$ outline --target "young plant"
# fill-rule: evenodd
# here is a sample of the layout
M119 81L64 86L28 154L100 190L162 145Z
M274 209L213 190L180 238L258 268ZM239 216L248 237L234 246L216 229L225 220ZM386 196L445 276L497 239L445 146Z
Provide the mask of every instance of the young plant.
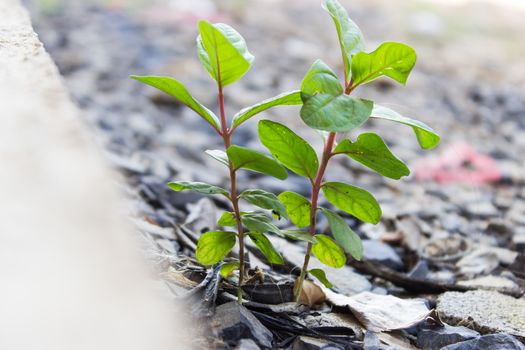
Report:
M268 120L259 121L258 131L261 142L279 162L295 173L309 179L311 186L311 196L309 200L296 193L288 191L281 193L278 197L284 204L290 220L299 228L308 228L309 235L297 233L297 237L308 240L304 262L294 292L295 300L299 298L305 276L308 272L328 287L332 286L321 269L308 270L311 253L324 264L339 269L346 264L346 252L358 261L363 256L363 248L359 237L335 211L317 206L320 193L336 208L368 223L377 224L382 214L381 209L376 199L364 189L341 182L324 182L325 172L330 161L334 156L342 154L388 178L397 179L409 175L410 171L404 163L394 156L380 136L374 133L363 133L354 140L344 139L336 145L336 133L353 131L371 118L394 121L412 127L421 147L425 149L434 148L441 138L426 124L403 116L390 109L375 104L370 100L349 96L355 89L384 75L404 85L416 61L416 52L404 43L386 42L370 53L364 52L365 46L363 36L360 30L337 0L324 0L323 7L334 20L341 50L344 74L342 83L332 69L320 60L315 61L303 79L300 90L303 104L299 115L305 124L324 135L324 146L320 160L312 147L305 141L284 125ZM326 218L333 238L316 232L316 223L319 210Z
M272 157L252 149L232 144L232 137L239 126L255 115L274 106L302 104L300 91L289 91L246 108L235 114L230 123L225 113L224 91L226 86L239 80L249 69L254 59L240 34L231 27L223 23L212 24L206 21L199 21L198 26L200 34L197 38L197 46L198 56L202 64L217 84L219 117L195 99L187 90L182 83L170 77L150 76L130 76L143 83L152 86L172 96L192 109L208 123L222 140L225 150L206 150L207 154L228 168L230 183L228 190L208 183L180 181L169 182L168 186L175 191L190 190L209 195L222 195L230 201L232 211L223 213L218 222L219 227L236 227L236 231L222 230L206 232L199 238L195 257L204 265L212 265L221 262L238 241L239 247L239 261L226 263L222 267L222 274L227 275L239 268L238 301L242 301L242 286L245 275L244 248L244 236L248 236L267 258L270 263L282 264L283 260L280 254L275 250L265 234L269 232L281 234L280 230L272 223L271 216L261 213L240 211L240 199L264 209L270 210L279 216L287 217L284 206L274 194L258 189L248 189L238 194L237 171L244 169L254 171L281 179L287 178L287 170Z

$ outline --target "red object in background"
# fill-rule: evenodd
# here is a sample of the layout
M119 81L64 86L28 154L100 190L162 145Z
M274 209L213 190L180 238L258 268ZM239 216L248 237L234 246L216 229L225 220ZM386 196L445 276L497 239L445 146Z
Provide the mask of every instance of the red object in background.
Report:
M425 158L417 162L415 166L415 172L416 180L420 181L431 180L441 183L457 183L477 185L496 182L501 179L501 173L497 167L496 162L491 157L479 153L467 143L463 142L457 142L448 146L439 157L431 157Z

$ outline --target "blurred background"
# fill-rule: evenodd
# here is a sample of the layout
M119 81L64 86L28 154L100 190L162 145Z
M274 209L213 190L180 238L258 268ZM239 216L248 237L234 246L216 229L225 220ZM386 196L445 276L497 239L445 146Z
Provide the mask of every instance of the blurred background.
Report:
M421 151L410 127L379 121L369 122L359 131L372 130L383 137L396 155L407 162L413 175L400 181L387 180L344 158L329 166L329 179L350 181L371 191L382 205L384 216L379 226L364 225L347 218L362 237L374 242L380 239L392 246L403 271L409 271L421 260L463 254L474 245L519 251L522 260L525 246L525 65L524 25L525 3L519 0L365 0L340 0L364 33L368 51L373 51L382 41L399 41L412 45L418 54L418 60L405 88L385 78L359 89L356 93L431 125L443 138L436 150ZM202 216L207 207L187 204L200 203L198 194L170 192L164 184L171 179L198 180L217 184L226 183L227 175L220 165L202 153L206 150L220 147L221 141L196 114L168 97L127 78L130 74L170 75L182 81L195 97L213 110L217 109L215 85L200 64L195 47L198 19L229 23L245 37L249 49L255 56L254 65L242 80L226 88L227 112L229 116L239 109L287 90L298 88L303 76L315 59L321 58L338 72L342 71L336 34L331 19L321 8L319 0L256 1L244 0L86 1L34 0L25 2L31 9L36 30L59 68L74 100L83 111L84 119L95 131L108 156L123 175L122 187L130 200L129 214L139 221L166 228L187 221L188 213ZM470 264L488 267L476 272L432 264L430 278L451 282L497 271L493 255L486 255ZM285 182L244 173L240 180L246 186L257 186L274 191L293 190L308 195L307 182L293 175ZM322 141L319 135L303 126L296 107L279 107L260 116L297 126L297 132L321 149ZM191 250L176 240L154 236L149 243L162 252L192 254ZM234 143L262 149L256 137L256 122L244 124L235 136ZM381 259L382 251L371 246L365 253L371 259ZM522 263L510 269L514 277L525 278ZM224 207L224 203L214 199L213 206ZM355 139L357 131L347 136Z

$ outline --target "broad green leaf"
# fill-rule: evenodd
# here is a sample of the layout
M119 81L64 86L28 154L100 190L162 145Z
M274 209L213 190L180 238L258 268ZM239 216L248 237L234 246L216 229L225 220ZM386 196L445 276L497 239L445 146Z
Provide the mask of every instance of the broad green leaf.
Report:
M218 225L221 226L236 226L237 224L237 222L235 216L233 212L223 212L223 213L217 222Z
M318 280L326 287L329 288L333 288L334 286L327 278L324 270L316 268L308 271L308 273L315 277Z
M363 255L363 248L362 243L360 238L348 225L343 218L336 213L328 209L322 208L324 214L328 221L331 232L335 239L338 244L346 251L352 255L356 260L360 260Z
M340 247L329 237L323 234L316 234L317 243L313 245L312 250L313 255L320 261L324 264L336 268L340 268L345 265L346 261L346 257L344 253Z
M277 196L272 193L259 189L250 189L242 192L239 197L244 199L250 203L264 209L272 210L273 212L277 213L279 217L288 218L285 207L278 198Z
M132 75L131 78L156 88L172 96L196 112L211 125L218 130L219 128L219 121L216 115L195 99L191 95L187 90L182 83L170 77L152 76L136 76Z
M265 215L256 213L247 213L241 216L241 220L244 225L249 231L254 232L264 233L269 232L274 233L280 236L283 236L279 228L272 223L272 219Z
M242 168L250 170L272 176L282 180L287 178L288 174L285 168L272 158L260 152L244 147L232 145L227 150L228 159L232 162L233 166L236 170Z
M253 116L259 113L275 106L284 105L295 105L302 104L301 91L295 90L280 94L271 98L267 99L252 106L243 109L233 116L233 120L232 127L235 128Z
M412 48L404 44L393 42L387 42L382 44L374 51L370 53L361 52L353 56L351 69L352 73L352 87L367 83L376 79L383 75L391 78L404 85L416 61L416 53Z
M267 237L263 233L255 232L249 232L248 234L251 239L260 251L264 254L268 261L272 264L283 264L284 262L282 257L275 249Z
M312 96L320 93L334 95L334 96L343 94L344 90L336 74L332 71L330 67L321 60L316 60L312 65L304 77L301 84L301 96L304 102L305 101Z
M336 132L347 132L363 124L370 116L373 106L373 102L368 100L355 98L345 95L341 95L335 96L327 94L317 94L307 99L300 110L300 115L303 121L309 126L315 129Z
M220 85L224 86L234 82L241 78L249 69L254 59L253 55L249 53L245 42L241 35L228 25L220 23L214 24L201 20L198 24L200 34L197 38L197 43L198 55L201 62L211 75Z
M201 182L176 181L175 181L167 184L169 188L175 191L191 190L199 193L211 195L209 194L221 194L229 198L229 193L224 189L217 186L212 185Z
M378 223L382 213L379 205L375 198L370 193L363 189L343 183L337 182L327 182L322 185L322 188L324 195L329 202L339 209L354 216L363 221L374 224Z
M294 192L288 191L282 192L278 197L285 207L288 215L291 221L298 227L306 227L310 225L310 216L311 206L310 201L298 194Z
M340 142L335 149L333 153L340 154L345 154L356 161L376 171L382 175L394 179L399 179L403 176L408 176L411 172L404 163L393 155L381 137L373 133L364 133L358 136L355 142L345 139Z
M383 106L375 105L372 111L371 117L379 119L384 119L389 120L411 126L415 133L417 138L418 142L423 149L429 149L433 148L438 145L440 141L440 137L434 130L424 123L420 121L413 119L405 117L401 115L393 110Z
M223 278L227 278L232 275L233 271L239 269L240 265L241 264L237 261L231 261L233 262L228 262L223 264L220 269L220 273Z
M229 163L227 155L224 151L220 150L206 150L205 153L216 160L223 164L227 166L229 166Z
M318 158L313 148L304 140L287 127L279 123L268 120L261 120L258 125L258 133L261 142L277 160L289 169L301 176L308 177L313 181L317 172L318 166Z
M223 231L212 231L204 234L199 238L196 253L196 257L199 262L204 265L212 265L222 260L231 250L234 246L236 241L236 236L235 232Z
M313 243L317 243L317 240L314 235L311 235L307 232L299 230L281 230L281 233L286 237L295 240L300 241L304 241Z
M346 10L337 0L323 0L323 8L329 13L333 20L336 27L343 59L346 74L350 74L351 67L352 55L365 49L365 45L363 35L357 25L350 19Z

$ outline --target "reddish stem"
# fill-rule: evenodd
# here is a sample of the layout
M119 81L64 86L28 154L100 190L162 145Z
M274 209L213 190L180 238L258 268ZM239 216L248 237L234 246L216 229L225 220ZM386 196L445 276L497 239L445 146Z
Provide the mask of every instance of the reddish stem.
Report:
M321 186L328 163L332 155L332 151L336 137L336 132L330 132L325 142L320 166L313 183L311 195L310 225L309 230L310 235L314 236L316 233L316 224L318 203L318 199ZM301 293L302 287L307 271L311 254L312 247L312 243L308 242L307 248L302 269L294 291L294 297L296 302L298 301Z
M236 177L236 170L230 160L229 162L230 186L230 198L237 225L239 248L239 285L237 290L238 304L242 303L242 286L245 274L244 257L244 233L242 225L238 201ZM224 105L224 97L222 85L219 82L218 89L218 100L220 112L221 132L225 149L228 149L231 143L232 129L230 132L228 129Z

